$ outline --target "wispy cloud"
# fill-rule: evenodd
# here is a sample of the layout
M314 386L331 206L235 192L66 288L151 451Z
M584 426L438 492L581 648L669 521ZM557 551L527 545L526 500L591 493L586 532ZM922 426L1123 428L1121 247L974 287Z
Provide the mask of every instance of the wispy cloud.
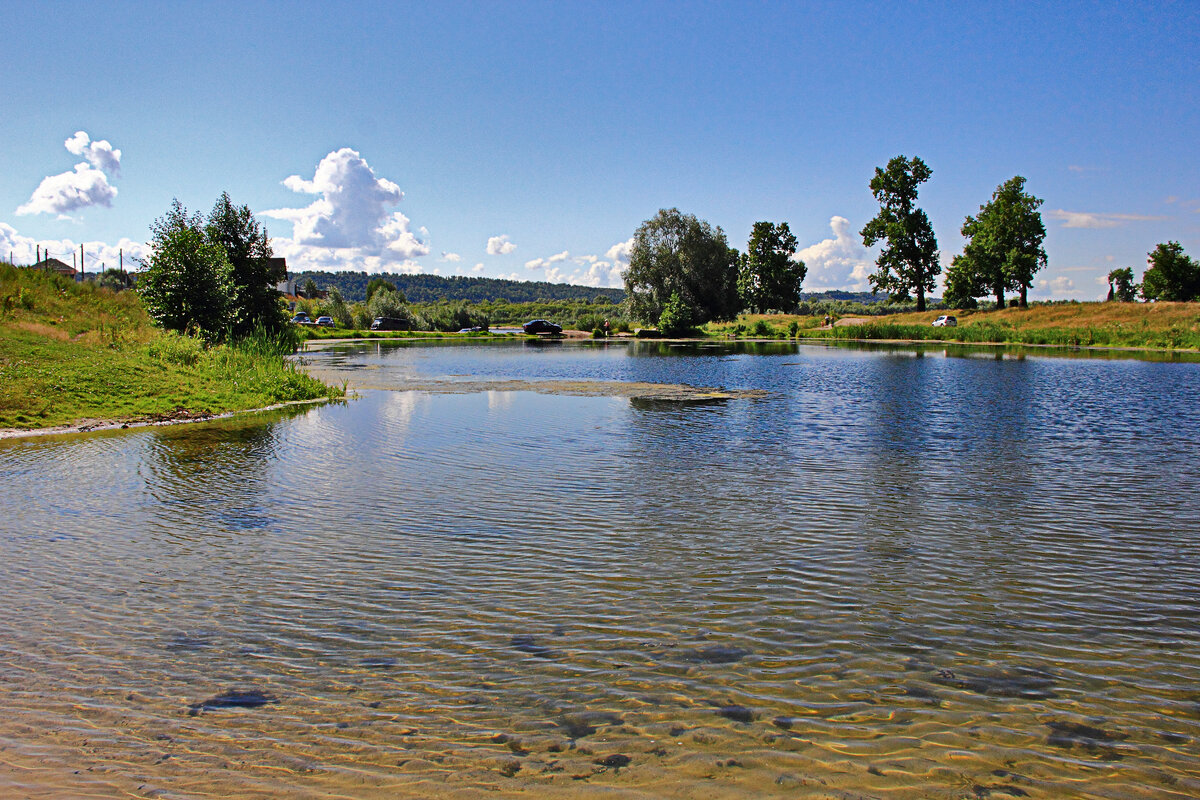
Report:
M444 252L443 250L440 260L444 262L458 262L462 260L460 254L451 252Z
M1071 164L1073 165L1068 165L1067 169L1072 172L1078 174L1108 171L1106 167L1089 166Z
M517 249L517 245L511 242L509 235L501 235L490 237L487 242L486 249L487 254L492 255L506 255L513 252Z
M64 218L69 212L96 205L110 207L118 192L109 182L108 175L119 175L121 151L113 149L107 140L91 142L87 132L79 131L63 143L70 154L84 157L86 161L76 164L74 170L45 177L26 202L16 209L16 215L53 214Z
M297 193L317 195L317 199L304 208L287 208L264 211L262 215L293 223L292 236L272 240L277 253L297 262L297 269L356 269L371 272L394 270L409 273L422 271L415 259L429 254L431 248L409 229L409 217L389 209L402 201L405 195L394 182L379 177L356 150L342 148L326 155L317 166L311 181L292 174L282 183Z
M1046 211L1046 216L1052 219L1062 220L1064 228L1074 228L1097 229L1118 227L1130 222L1166 220L1169 217L1159 216L1131 214L1071 211L1060 209Z

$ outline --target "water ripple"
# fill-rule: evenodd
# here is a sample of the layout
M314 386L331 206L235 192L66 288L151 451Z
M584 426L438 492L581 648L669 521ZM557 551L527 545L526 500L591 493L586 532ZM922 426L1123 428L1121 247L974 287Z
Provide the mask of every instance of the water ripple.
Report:
M0 617L1 793L77 796L153 792L162 797L511 795L729 796L1046 797L1183 797L1200 795L1200 611L1200 514L1191 500L1198 484L1197 365L1020 358L983 359L824 348L662 348L339 347L305 356L395 387L347 404L273 418L1 444L0 583L7 591ZM767 398L700 405L516 392L403 392L404 383L457 375L510 380L628 380L766 390Z

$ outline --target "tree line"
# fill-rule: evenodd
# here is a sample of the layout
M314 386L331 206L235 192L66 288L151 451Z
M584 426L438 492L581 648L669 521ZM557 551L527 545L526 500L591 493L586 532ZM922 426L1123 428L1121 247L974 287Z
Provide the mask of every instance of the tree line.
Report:
M731 320L743 311L788 311L796 309L807 266L794 256L797 241L785 223L755 222L744 254L729 246L723 230L672 207L643 222L635 233L625 283L631 315L672 334L709 321ZM1006 292L1016 292L1015 305L1025 308L1036 273L1048 266L1043 242L1047 233L1039 209L1044 201L1025 191L1025 178L1017 175L999 185L977 214L966 217L960 231L966 240L962 254L956 255L946 273L942 305L953 308L976 308L980 297L993 296L998 309L1006 307ZM899 155L877 169L868 186L881 209L859 232L865 246L882 245L869 281L873 292L886 292L891 303L907 303L915 296L916 310L924 312L941 270L937 239L925 211L916 204L920 185L931 179L932 171L921 158ZM1110 299L1133 299L1139 291L1146 300L1200 300L1200 265L1185 255L1177 242L1157 245L1141 285L1133 284L1132 269L1110 272Z
M301 287L311 280L323 290L337 289L347 302L364 302L367 298L367 290L372 281L380 278L389 282L413 303L428 303L444 301L491 302L502 300L514 302L561 301L584 301L618 303L624 300L625 292L619 288L600 288L575 285L470 276L441 276L423 273L412 274L370 273L359 271L332 272L328 271L303 271L292 275Z

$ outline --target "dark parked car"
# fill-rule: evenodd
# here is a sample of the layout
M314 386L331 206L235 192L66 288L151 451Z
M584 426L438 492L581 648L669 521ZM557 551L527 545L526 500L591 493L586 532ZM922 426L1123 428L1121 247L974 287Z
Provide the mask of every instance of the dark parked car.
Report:
M528 322L523 325L523 331L527 334L540 334L544 333L557 334L562 332L562 327L554 323L541 319L536 319Z
M316 321L317 326L331 327L335 327L335 324L331 317L327 316L320 316Z
M374 331L391 331L408 330L411 324L406 320L396 318L382 317L374 319L369 328Z

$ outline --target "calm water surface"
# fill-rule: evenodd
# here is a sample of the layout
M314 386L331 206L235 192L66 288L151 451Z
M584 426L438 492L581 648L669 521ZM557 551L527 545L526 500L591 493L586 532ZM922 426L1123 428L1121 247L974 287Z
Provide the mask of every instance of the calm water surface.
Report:
M528 797L1191 798L1200 792L1200 365L947 351L770 346L372 344L323 348L304 355L313 371L364 388L350 403L208 424L0 443L0 797ZM762 398L680 402L614 395L612 381L766 390Z

